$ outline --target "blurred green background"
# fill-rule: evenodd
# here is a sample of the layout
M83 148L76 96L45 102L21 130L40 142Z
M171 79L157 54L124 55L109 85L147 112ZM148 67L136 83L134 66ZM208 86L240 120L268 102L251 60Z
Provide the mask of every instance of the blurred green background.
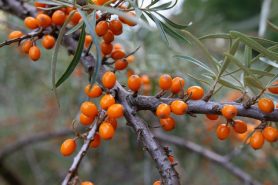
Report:
M58 89L60 108L58 108L54 94L51 90L50 64L52 51L43 50L42 59L35 63L31 61L14 46L7 46L0 49L0 149L21 139L39 133L69 128L79 109L79 105L86 99L83 89L87 83L88 77L80 65L72 76ZM104 141L99 149L91 150L81 165L79 175L82 180L91 180L98 185L151 185L159 176L152 160L137 144L133 131L127 127L125 121L121 120L115 137L111 142ZM252 35L257 35L258 25L262 1L242 0L225 1L221 0L185 0L181 6L182 10L179 14L172 14L170 19L179 23L193 22L189 29L196 37L212 33L221 33L236 30ZM138 74L149 74L153 82L152 93L156 92L155 84L159 75L163 73L169 73L173 75L180 75L186 79L186 87L195 84L202 85L205 89L209 88L186 75L188 72L201 73L200 69L193 65L174 59L173 55L181 53L192 56L200 56L199 50L189 45L183 45L172 40L169 48L160 38L158 30L149 31L137 28L125 28L126 34L115 41L121 43L128 52L140 45L141 49L136 55L136 61L128 67ZM6 158L3 162L13 172L26 184L35 184L42 185L59 183L67 171L74 157L61 157L59 150L60 145L66 137L30 145ZM221 167L190 151L167 144L171 149L178 164L176 168L179 173L183 185L187 184L194 185L237 185L243 183ZM226 141L220 141L216 139L215 132L216 123L209 121L202 115L198 115L196 119L188 116L176 117L177 123L177 129L169 133L197 143L218 153L224 155L229 153L241 145L242 140L234 135ZM262 150L255 151L248 147L231 161L244 170L257 180L266 185L278 185L278 157L277 144L272 146L267 142ZM11 30L18 29L24 30L22 21L1 11L0 41L4 41ZM220 56L228 48L228 44L220 39L205 41L206 45L215 56ZM71 60L63 48L59 55L57 70L57 76L61 75ZM235 99L239 93L232 90L223 89L213 98L218 101ZM270 20L277 25L278 1L272 1ZM159 121L149 112L144 112L144 119L148 122L155 124ZM278 41L278 34L267 27L266 38ZM119 72L119 79L122 83L126 83L126 72ZM254 120L244 119L251 124L258 124ZM0 176L0 184L6 184ZM67 137L74 137L73 133ZM79 147L83 144L79 141ZM217 123L225 120L220 119Z

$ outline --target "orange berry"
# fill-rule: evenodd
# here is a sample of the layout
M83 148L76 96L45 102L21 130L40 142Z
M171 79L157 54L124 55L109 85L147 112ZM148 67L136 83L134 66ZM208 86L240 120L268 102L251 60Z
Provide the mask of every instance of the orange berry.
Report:
M102 37L105 43L110 43L114 41L114 35L112 31L108 30L107 33L105 33Z
M97 5L103 5L110 0L93 0L93 2Z
M191 93L191 95L190 99L195 100L199 100L203 97L204 93L204 91L202 87L198 86L192 86L187 89L187 94L190 95Z
M261 131L257 131L251 136L250 140L250 144L252 148L256 150L262 148L262 147L264 143L264 137Z
M114 87L116 83L116 77L115 73L111 72L112 71L107 71L107 73L106 71L102 77L102 83L104 87L110 89Z
M115 43L114 46L114 50L122 50L123 48L121 44L117 43Z
M150 80L149 76L147 75L142 75L141 78L142 84L145 85L149 85L151 81Z
M136 74L135 73L133 69L127 69L126 76L129 77L132 75Z
M171 111L170 106L164 103L163 103L159 105L158 106L156 110L156 115L160 118L166 118L170 116Z
M277 87L278 84L278 80L274 82L271 84L275 87L270 87L269 86L268 91L274 94L278 94L278 85ZM274 86L275 84L276 86Z
M99 134L97 133L96 133L93 139L90 144L90 147L93 148L98 148L101 143L101 139Z
M126 60L129 64L134 62L135 60L135 56L133 55L128 55L130 56L126 57Z
M230 132L230 128L225 124L220 124L217 128L216 132L218 139L223 140L224 140L229 136Z
M101 50L104 55L108 55L112 52L113 48L113 45L111 43L107 43L103 42L101 44Z
M184 102L180 100L176 100L172 102L170 106L171 107L171 111L175 114L177 115L181 115L185 114L188 108L188 105Z
M30 49L33 45L32 41L31 40L28 40L24 41L21 47L21 49L24 53L28 54Z
M91 84L89 84L85 87L84 91L87 96L91 98L95 98L101 96L102 92L102 90L100 86L96 84L92 87L91 88Z
M167 74L164 74L160 76L159 81L159 85L162 90L167 90L171 88L172 84L172 80L171 76Z
M116 60L115 63L115 69L121 71L119 70L123 70L128 66L128 62L124 59L118 59L120 60Z
M33 17L27 17L24 19L24 23L26 27L30 29L34 29L38 28L39 25L38 20Z
M217 120L219 116L215 114L206 114L206 117L210 120Z
M234 123L233 127L235 132L240 133L241 134L246 132L247 130L247 125L244 121L240 120L235 120Z
M168 158L169 162L172 164L174 164L175 160L174 161L174 156L173 155L169 155Z
M8 37L10 40L19 38L23 36L23 33L20 31L12 31L8 36Z
M184 79L183 79L180 77L176 77L172 80L171 91L172 93L176 94L180 92L182 88L183 90L185 83Z
M129 20L124 17L121 17L120 15L119 19L121 22L130 26L134 26L138 24L137 23L133 21ZM131 17L135 17L136 16L135 12L131 12L133 11L129 12L128 11L127 16Z
M52 15L52 20L53 24L58 25L58 26L63 25L66 19L66 15L65 12L64 12L60 10L56 10Z
M171 117L166 117L168 118L160 119L160 123L162 127L165 131L170 131L174 129L176 124L175 125L175 120Z
M80 122L81 124L86 126L92 124L93 120L94 122L94 117L89 117L85 115L82 113L80 115Z
M52 21L51 19L48 15L44 14L38 14L36 18L38 22L38 25L41 27L45 28L51 25Z
M141 85L141 78L137 75L131 75L128 79L128 88L133 91L136 92L140 89Z
M87 116L93 118L98 114L98 110L96 105L94 103L87 101L86 101L82 103L80 109L81 113L82 113Z
M100 36L102 36L106 34L108 30L109 26L107 22L105 21L100 21L96 26L95 30L97 35Z
M111 57L115 60L121 59L125 57L126 53L122 50L115 50L111 53Z
M60 148L60 151L63 156L70 156L75 150L77 146L77 145L74 139L68 139L66 140L62 143L62 144Z
M77 25L81 19L82 18L79 12L76 11L71 18L71 22L73 25Z
M265 128L264 129L262 133L264 137L267 141L272 142L276 141L278 136L278 130L275 128L268 126Z
M55 43L55 38L53 36L49 35L45 35L42 40L42 44L45 49L52 49L54 47Z
M100 105L102 109L106 110L112 105L116 103L115 99L114 98L111 94L107 94L103 96L100 101Z
M268 98L260 98L258 101L258 107L261 111L265 113L269 113L273 112L274 108L274 105L273 100L272 100Z
M114 104L110 106L107 111L107 114L109 118L116 119L122 117L124 113L124 109L122 105L120 104Z
M118 129L117 128L117 124L118 126L117 121L116 119L109 118L105 121L108 122L113 126L114 130Z
M237 111L238 112L236 107L232 105L224 105L222 109L221 110L222 115L227 119L231 119L237 115Z
M155 185L161 185L161 181L157 180L159 181L156 181L152 184Z
M41 55L40 49L36 46L32 46L29 50L29 57L32 61L36 61L39 60L39 59Z
M122 23L118 20L112 20L111 22L110 20L109 28L113 33L114 35L118 35L122 34L123 30L123 28Z
M85 37L85 41L84 44L85 48L88 48L93 41L92 37L90 35L86 35Z
M66 7L65 9L65 13L67 14L71 14L69 13L75 9L72 7Z
M95 184L89 181L85 181L80 184L82 185L93 185Z
M107 140L112 139L112 138L114 135L115 131L111 123L105 122L104 122L100 125L99 130L99 134L102 139Z
M46 4L38 2L34 2L34 6L38 8L45 8L46 6Z

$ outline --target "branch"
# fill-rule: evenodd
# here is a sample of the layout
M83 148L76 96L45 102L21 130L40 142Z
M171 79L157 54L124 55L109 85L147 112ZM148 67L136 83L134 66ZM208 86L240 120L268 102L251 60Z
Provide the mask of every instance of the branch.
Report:
M68 185L71 180L75 177L78 171L79 166L83 158L86 154L88 149L89 149L90 144L94 137L98 127L100 123L104 121L105 117L105 112L103 111L101 111L98 117L90 127L90 131L89 131L85 141L77 155L75 156L72 164L67 174L62 183L62 185Z
M245 172L238 167L233 164L225 157L207 149L199 145L189 141L186 141L178 137L170 135L165 134L161 132L155 132L155 137L167 143L173 144L187 149L192 151L202 156L224 168L230 172L235 176L237 177L246 184L253 185L260 185L262 184L254 180L253 179L250 175Z
M200 114L216 114L221 115L221 108L226 104L231 104L235 106L237 108L238 112L237 116L252 118L260 120L269 121L278 121L278 109L275 109L272 113L266 114L261 111L255 106L251 106L250 108L246 109L242 104L233 102L221 103L210 101L206 102L202 100L194 101L190 100L187 102L188 106L188 111L189 113ZM152 96L137 96L131 100L132 104L137 107L138 110L148 110L155 111L157 106L162 102L166 103L170 103L176 99L170 98L162 98L158 99Z

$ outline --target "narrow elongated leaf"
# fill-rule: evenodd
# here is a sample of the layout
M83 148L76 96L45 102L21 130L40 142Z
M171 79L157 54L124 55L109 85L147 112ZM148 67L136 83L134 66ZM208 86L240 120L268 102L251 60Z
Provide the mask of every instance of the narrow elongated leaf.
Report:
M268 20L267 23L270 27L271 28L275 31L278 32L278 26L272 23Z
M200 61L192 57L188 56L185 56L178 55L174 56L175 58L182 59L186 61L190 62L202 68L208 72L214 75L216 74L207 66L207 65Z
M154 12L157 14L168 24L173 27L179 29L184 29L188 27L188 25L182 25L175 23L168 19L164 16L158 12Z
M75 52L75 54L71 62L66 70L63 74L59 79L56 84L56 87L59 87L72 73L78 64L82 55L83 50L84 46L85 38L86 35L85 30L85 24L83 24L81 33L80 34L79 40L77 48Z
M163 28L167 34L168 34L179 41L181 40L182 41L186 43L190 43L188 41L184 36L172 29L167 25L162 22L161 21L161 26L162 24Z
M249 67L250 67L250 63L252 58L252 49L248 46L246 44L244 52L244 57L245 65Z
M70 35L80 29L84 23L85 22L81 21L79 23L72 28L67 32L66 33L65 35Z
M254 78L249 76L245 76L245 80L244 78L246 85L247 83L247 85L252 87L252 86L262 90L265 88L262 86L263 85L257 82L259 81L255 80L254 79Z
M187 73L185 73L186 75L199 82L201 82L207 84L209 86L212 84L210 82L203 79L197 78L199 77L195 77L194 75Z
M222 78L218 80L218 83L222 84L224 86L229 88L238 90L242 91L242 88L241 87L236 85L233 83L232 83L229 81L223 78Z
M278 69L278 64L272 61L262 57L261 56L260 61L261 61L276 68Z
M160 33L160 35L163 41L169 46L169 42L165 31L164 31L163 27L161 23L155 16L150 13L147 13L146 11L146 13L155 23Z
M178 0L175 0L175 2L173 4L172 1L167 3L165 3L156 7L154 7L148 10L156 11L163 10L167 10L172 8L177 5Z
M254 40L249 38L245 35L239 32L233 31L231 33L232 37L233 36L240 39L241 41L250 47L259 52L263 54L269 58L273 60L274 60L278 61L278 53L274 53L274 52L268 50L260 44Z
M256 69L249 69L251 73L258 75L259 75L267 76L272 77L276 75L274 73L266 72L268 71L263 71Z
M252 64L257 61L259 61L262 56L263 58L263 54L260 54L258 55L252 59L250 63ZM273 46L272 46L268 48L267 49L271 51L276 51L274 52L278 51L278 44Z

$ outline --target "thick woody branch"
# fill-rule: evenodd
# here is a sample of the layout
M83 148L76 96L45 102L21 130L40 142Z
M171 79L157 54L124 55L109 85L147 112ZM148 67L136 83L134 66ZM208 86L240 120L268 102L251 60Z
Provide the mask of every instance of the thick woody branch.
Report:
M255 180L248 174L233 164L225 157L207 149L195 143L188 141L185 140L175 136L165 134L161 132L155 132L155 137L160 140L165 142L171 144L190 150L202 156L215 163L224 168L242 181L243 181L243 184L254 185L261 185L261 183L260 183Z

